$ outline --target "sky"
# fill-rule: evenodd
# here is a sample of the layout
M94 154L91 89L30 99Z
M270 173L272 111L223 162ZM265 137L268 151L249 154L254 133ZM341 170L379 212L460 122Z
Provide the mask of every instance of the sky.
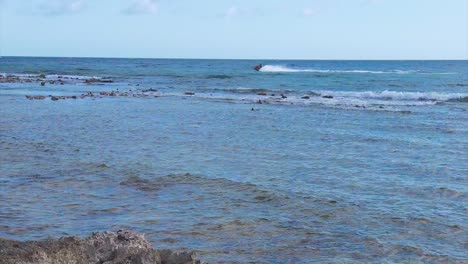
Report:
M239 59L391 59L395 60L412 59L468 59L468 0L196 0L0 0L0 56L122 57L129 58L216 58Z

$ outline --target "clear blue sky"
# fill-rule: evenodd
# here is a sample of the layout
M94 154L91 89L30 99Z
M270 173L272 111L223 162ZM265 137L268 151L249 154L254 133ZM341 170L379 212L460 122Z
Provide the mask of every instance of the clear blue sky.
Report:
M1 28L0 51L3 56L46 56L180 58L322 59L468 59L468 0L228 0L12 0L0 0Z

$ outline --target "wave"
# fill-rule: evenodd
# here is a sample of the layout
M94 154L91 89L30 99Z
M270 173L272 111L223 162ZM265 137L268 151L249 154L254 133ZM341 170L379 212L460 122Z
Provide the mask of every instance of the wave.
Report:
M93 76L75 75L66 75L52 74L48 74L50 75L46 75L46 79L71 79L80 80L97 79L104 79L101 77L97 76Z
M346 109L386 111L409 113L414 107L429 106L433 106L445 103L458 102L462 103L468 101L468 93L450 93L428 92L408 92L386 91L379 92L369 91L362 92L340 91L309 91L304 93L292 92L279 93L272 90L247 88L239 88L211 93L204 92L191 94L190 97L194 97L225 102L251 104L293 105L300 106L308 106L317 105L335 108ZM167 93L160 96L182 96L178 93Z
M324 69L326 70L320 69L303 69L291 68L286 66L276 65L266 65L262 67L260 71L265 72L283 72L285 73L290 72L294 73L295 72L302 72L323 73L387 73L383 71L379 71L357 70L338 70ZM391 73L393 72L388 72Z
M348 97L368 99L394 100L406 100L429 101L442 101L457 100L461 100L468 97L468 93L451 93L429 92L406 92L390 91L386 90L381 92L368 91L362 92L340 91L319 91L320 94L325 96Z
M267 95L277 95L294 92L293 90L281 89L276 89L256 88L248 88L241 87L237 88L217 89L209 89L209 90L217 92L225 92L243 94L248 94Z
M410 113L414 107L425 106L433 106L446 103L463 103L468 101L468 93L451 93L429 92L408 92L386 91L379 92L371 91L358 92L348 91L320 91L320 90L304 92L290 92L280 93L265 89L245 88L241 88L234 89L211 91L197 91L189 92L146 90L138 90L124 92L120 91L105 92L101 92L99 97L112 96L149 97L190 97L225 102L247 104L262 104L306 106L319 105L329 107L349 109L388 111Z
M195 186L199 189L206 189L215 194L217 198L221 198L229 196L229 201L234 203L242 201L242 202L255 203L274 203L280 205L285 205L290 198L289 196L269 190L264 189L257 185L252 183L237 182L224 178L211 178L200 175L195 175L188 173L184 174L172 174L165 176L154 177L149 179L132 176L121 182L120 185L125 186L132 187L141 191L148 192L158 192L181 185ZM234 194L237 199L231 199ZM226 190L229 190L233 193L226 192Z
M379 91L364 91L362 92L346 91L318 90L311 90L303 92L303 94L298 91L294 92L293 90L282 90L259 88L253 88L237 87L239 88L224 89L220 89L216 91L224 92L244 94L269 95L275 95L288 94L291 96L301 96L305 95L313 97L330 97L327 99L338 98L350 98L367 99L392 100L430 101L437 101L441 102L446 101L465 101L468 97L468 93L453 93L431 92L411 92L391 91L387 90L378 92Z
M442 73L434 72L425 72L418 70L389 70L385 71L373 70L367 70L355 69L345 70L323 69L310 69L292 68L287 66L277 65L264 65L260 70L261 72L282 73L298 73L302 72L319 73L335 73L358 74L457 74L454 72L440 72Z
M0 77L4 78L9 77L16 77L22 79L41 79L50 80L67 79L78 80L97 79L108 79L96 76L75 75L59 74L40 74L18 73L0 73Z

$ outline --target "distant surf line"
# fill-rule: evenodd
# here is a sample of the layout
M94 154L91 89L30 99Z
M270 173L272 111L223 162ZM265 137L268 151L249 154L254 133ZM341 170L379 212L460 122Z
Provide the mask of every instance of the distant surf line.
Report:
M286 66L280 65L265 65L258 71L262 72L281 73L299 73L303 72L318 73L336 73L359 74L458 74L455 72L447 72L443 73L433 72L424 72L417 70L391 70L383 71L363 70L359 69L347 70L321 69L317 69L307 68L303 69L299 68L294 68Z

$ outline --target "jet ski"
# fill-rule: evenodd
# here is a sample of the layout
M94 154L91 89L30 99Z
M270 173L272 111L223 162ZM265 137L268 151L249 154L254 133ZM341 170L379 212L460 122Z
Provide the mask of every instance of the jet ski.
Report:
M263 64L258 64L260 65L256 65L253 69L256 71L260 71L260 70L263 66Z

